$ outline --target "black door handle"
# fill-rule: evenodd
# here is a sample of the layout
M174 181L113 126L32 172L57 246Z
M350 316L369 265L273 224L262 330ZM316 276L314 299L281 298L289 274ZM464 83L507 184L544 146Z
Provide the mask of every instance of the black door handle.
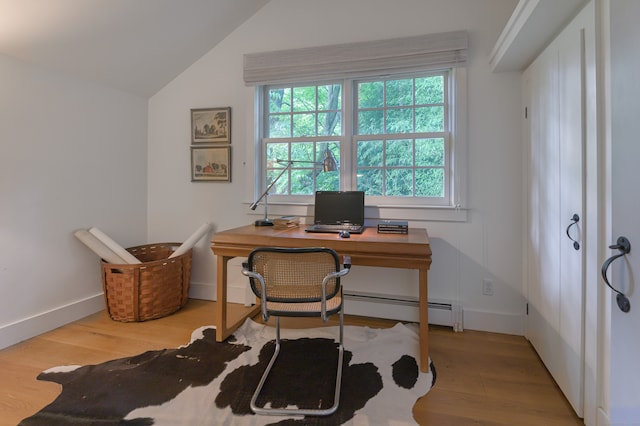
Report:
M578 223L580 219L578 214L574 214L571 219L572 222L570 223L566 229L566 234L569 239L573 242L573 246L575 250L579 250L580 249L580 245L578 241L573 239L570 234L569 232L570 228Z
M609 288L616 293L616 300L620 310L626 313L630 311L630 302L627 296L622 292L613 287L610 283L607 277L607 271L612 262L630 252L631 248L629 240L626 237L622 236L617 239L616 244L609 246L609 248L619 250L618 254L612 256L606 260L602 266L601 273L604 281Z

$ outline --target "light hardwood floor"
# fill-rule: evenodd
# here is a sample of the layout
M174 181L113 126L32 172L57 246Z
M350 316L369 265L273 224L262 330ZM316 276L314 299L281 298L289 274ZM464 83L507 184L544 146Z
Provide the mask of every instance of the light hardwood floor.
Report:
M429 393L417 401L414 408L415 420L422 425L444 426L485 425L525 426L582 425L528 342L521 337L465 330L461 333L455 333L449 328L430 325L430 354L437 371L437 383ZM52 401L60 392L60 385L35 380L42 370L58 365L91 364L133 355L146 351L178 346L189 342L192 331L201 326L212 324L216 307L215 302L190 300L183 310L164 318L140 323L121 323L110 320L105 312L98 313L42 335L0 351L0 425L15 425L22 419L34 413ZM375 327L391 326L396 322L360 317L345 317L345 323ZM231 305L231 315L241 315L245 308L240 305ZM298 327L302 323L297 322L283 322L283 326ZM315 322L311 326L322 325Z

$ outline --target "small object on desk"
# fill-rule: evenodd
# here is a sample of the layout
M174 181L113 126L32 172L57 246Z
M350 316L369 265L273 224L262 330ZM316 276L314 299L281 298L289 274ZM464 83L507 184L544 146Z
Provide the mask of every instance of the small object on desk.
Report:
M283 217L276 218L272 220L275 229L286 229L296 227L298 227L300 222L299 217L295 216L281 216Z
M350 238L350 234L349 231L343 230L339 232L339 237L342 238Z
M382 220L377 226L378 233L406 234L408 234L408 221L386 220Z

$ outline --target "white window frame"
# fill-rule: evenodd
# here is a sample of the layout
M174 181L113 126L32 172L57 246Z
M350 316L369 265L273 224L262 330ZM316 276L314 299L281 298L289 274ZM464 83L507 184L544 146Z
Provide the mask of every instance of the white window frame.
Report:
M266 174L268 168L266 162L266 146L270 143L282 143L289 144L297 142L312 142L337 141L341 148L340 158L342 159L344 148L348 141L345 129L345 107L343 98L340 111L341 115L340 125L341 135L314 136L310 137L304 136L293 136L285 138L276 138L266 137L269 118L267 110L267 105L269 101L265 95L268 89L283 87L290 88L339 84L342 86L342 96L344 96L344 85L346 80L338 80L304 83L281 84L258 86L256 90L260 92L260 103L256 105L257 113L256 120L260 120L259 133L257 138L258 146L255 151L260 153L260 158L256 158L257 170L260 170L261 182L256 182L257 189L262 184L261 194L266 187ZM314 204L313 195L275 194L269 195L268 203L279 204ZM291 167L310 170L315 167L311 164L295 164ZM344 190L343 179L341 174L341 185L340 190ZM298 112L292 111L292 117ZM282 168L286 167L286 163L282 163ZM291 174L291 169L284 174ZM318 113L315 109L312 113ZM322 158L316 160L321 162Z
M367 195L367 201L373 205L382 206L416 206L425 208L454 206L453 192L452 139L451 115L454 111L451 80L454 70L432 70L419 73L387 75L375 78L355 79L350 82L353 89L360 82L418 78L427 76L444 74L446 82L444 90L445 104L447 108L444 115L445 124L443 132L431 133L413 133L391 134L384 133L377 135L361 135L353 133L350 146L353 160L351 164L351 181L356 184L357 167L355 158L357 154L357 142L364 140L393 140L406 138L411 139L417 139L435 137L443 137L445 141L445 180L444 197L440 198L401 196ZM350 124L357 124L357 111L354 106L352 119ZM357 96L354 92L351 98L355 100ZM412 103L411 107L416 108Z
M299 81L303 84L318 84L322 81L346 80L343 89L343 111L350 115L353 111L353 81L374 77L387 78L393 75L428 72L451 68L449 81L450 95L449 127L450 131L450 202L444 206L407 203L405 197L391 197L399 199L391 201L370 196L366 199L366 216L368 220L395 218L411 220L454 221L466 221L467 175L467 77L466 60L467 36L465 32L451 32L399 39L309 48L277 52L269 52L245 55L244 74L245 83L255 87L254 106L254 125L255 129L253 195L254 199L261 195L265 187L264 151L262 141L264 129L264 117L263 89L264 85ZM313 215L313 196L274 196L269 196L269 216L291 214L306 216ZM341 163L350 165L351 173L341 172L341 189L351 188L355 178L355 170L352 159L355 147L353 143L352 118L343 114L344 137L349 143L341 141ZM338 58L350 58L356 62L332 62ZM377 67L381 70L378 74L371 72ZM367 59L363 66L362 58L363 54Z
M450 177L449 181L450 201L447 205L424 204L424 197L400 197L366 196L367 219L398 218L414 220L466 221L467 215L464 208L466 193L466 135L464 123L466 123L466 68L454 69L449 73L449 109L448 114L450 134L449 161ZM344 136L330 138L340 140L341 150L341 190L353 189L356 170L354 163L357 135L353 135L352 125L356 122L352 117L346 118L353 113L353 92L355 79L346 79L343 83L343 97L342 101L343 111L342 123ZM259 131L256 140L255 151L257 155L255 161L256 176L254 180L254 198L260 195L265 189L265 142L271 140L262 137L265 131L266 119L264 100L264 86L257 86L255 99L256 103L256 127ZM307 216L314 201L311 195L279 195L275 194L268 197L269 211L279 215L291 214Z

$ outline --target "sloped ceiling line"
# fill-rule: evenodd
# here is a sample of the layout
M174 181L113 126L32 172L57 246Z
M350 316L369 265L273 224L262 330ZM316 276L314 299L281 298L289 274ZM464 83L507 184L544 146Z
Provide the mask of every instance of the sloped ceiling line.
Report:
M0 0L0 53L46 69L54 70L103 85L146 97L153 95L210 50L270 1L267 0L54 0Z

